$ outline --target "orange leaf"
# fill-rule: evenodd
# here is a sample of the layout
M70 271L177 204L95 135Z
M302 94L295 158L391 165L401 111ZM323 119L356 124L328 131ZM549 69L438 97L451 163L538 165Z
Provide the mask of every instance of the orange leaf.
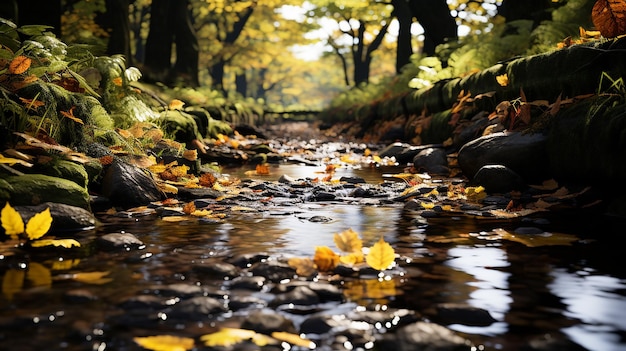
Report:
M76 117L73 115L73 111L75 108L75 106L72 106L69 111L59 111L63 116L72 120L80 124L84 124L84 122L80 119Z
M257 175L269 175L270 173L269 166L266 164L257 164L256 167L255 171Z
M622 0L597 0L592 9L592 20L595 26L605 38L612 38L626 33L626 2Z
M507 86L509 82L508 76L506 73L501 75L496 76L496 80L500 86L506 87Z
M14 58L9 65L9 73L14 74L19 74L23 73L28 70L28 69L31 65L31 59L27 57L21 55Z
M319 271L329 271L335 268L339 264L340 257L327 246L317 246L313 260L316 265Z

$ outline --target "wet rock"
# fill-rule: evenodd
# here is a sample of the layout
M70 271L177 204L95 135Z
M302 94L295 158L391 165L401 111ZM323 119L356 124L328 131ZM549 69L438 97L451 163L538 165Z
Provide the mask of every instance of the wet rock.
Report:
M227 310L223 302L211 297L199 296L187 299L175 304L169 308L164 310L167 316L177 319L184 319L185 321L192 320L200 320L208 317L213 314L226 312Z
M468 304L461 304L447 303L445 304L440 304L436 306L436 316L432 319L439 323L444 324L461 324L471 326L487 326L497 321L490 315L490 313L483 309L472 306Z
M296 270L284 263L279 262L275 261L270 261L268 262L263 262L256 264L252 267L251 271L254 275L259 276L265 277L269 280L273 282L278 282L294 278L296 275Z
M141 310L145 309L152 310L157 310L163 308L165 305L164 298L159 296L149 295L139 295L135 296L132 296L120 302L119 306L125 310Z
M265 300L252 296L241 296L241 294L235 294L230 296L228 303L229 308L233 310L233 311L237 311L242 309L249 308L253 307L260 308L266 307L267 304Z
M182 200L187 201L198 199L216 199L224 194L220 191L205 187L201 188L191 188L179 187L177 196Z
M350 177L346 176L342 176L339 180L341 182L343 182L351 184L364 184L367 182L361 177L352 176Z
M186 298L191 297L202 294L203 290L200 286L193 284L180 283L178 284L171 284L163 286L156 286L152 288L155 294L163 296L173 296L182 298Z
M69 303L86 303L96 301L100 298L98 296L89 290L85 289L72 289L74 290L69 290L65 292L63 296L63 300L67 301Z
M145 248L145 244L140 240L130 233L109 233L101 236L96 239L96 245L101 249L107 251L125 251L136 250Z
M116 159L106 170L102 180L102 195L110 199L113 205L126 209L144 205L165 199L166 197L163 192L159 189L151 176L146 173L143 169Z
M524 178L528 182L550 178L548 174L550 168L546 152L547 137L542 134L536 134L513 132L500 132L478 138L464 145L458 152L458 163L463 173L470 179L474 177L480 168L487 165L502 165L507 167Z
M505 166L501 165L485 165L478 170L471 182L470 185L475 186L483 186L488 193L504 193L516 190L523 190L526 186L523 178L512 170Z
M404 351L424 350L429 351L467 351L472 345L470 341L460 336L453 331L440 325L433 323L419 321L408 325L398 329L394 336L385 336L379 344L381 349L389 350Z
M24 174L19 176L11 176L4 178L10 187L2 188L10 194L8 200L12 206L23 205L36 205L47 202L66 204L88 210L90 209L90 198L86 188L78 185L73 181L40 174Z
M191 269L198 274L210 276L215 277L226 277L230 278L238 276L240 272L239 268L234 265L224 262L208 262L200 264L194 264Z
M313 290L305 286L299 286L288 292L275 296L273 300L270 302L270 306L274 307L286 304L302 305L307 306L317 304L320 302L320 298Z
M424 172L432 174L448 175L450 171L448 167L447 155L444 149L440 148L427 148L420 151L413 159L413 166L417 172Z
M67 160L58 159L49 162L41 163L37 163L33 169L33 173L43 174L58 178L66 179L72 181L82 187L86 187L88 183L88 175L84 166Z
M380 149L379 155L381 158L386 157L394 157L397 159L400 154L406 149L410 147L410 145L406 143L396 142L391 144L390 144L385 147L381 150Z
M96 218L91 212L83 208L59 203L48 202L34 206L15 206L15 208L21 215L25 224L34 215L48 208L53 219L52 225L50 231L76 231L94 227L96 223Z
M230 286L231 289L240 289L256 291L260 291L266 283L266 278L261 276L245 276L243 277L238 277L232 280Z
M285 184L289 184L289 185L297 183L297 180L294 178L288 175L281 175L278 180L279 183Z
M242 323L241 328L253 330L259 333L269 335L273 332L279 332L298 333L292 321L273 311L264 310L262 311L253 311Z

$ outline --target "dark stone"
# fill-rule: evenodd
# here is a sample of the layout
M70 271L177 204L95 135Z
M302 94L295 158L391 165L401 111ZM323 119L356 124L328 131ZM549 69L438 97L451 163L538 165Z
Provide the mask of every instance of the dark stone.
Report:
M25 223L34 215L50 207L50 213L53 219L50 231L51 232L77 231L95 227L96 221L95 216L89 211L83 208L59 203L46 202L42 204L34 206L15 206L15 208L22 216Z
M238 276L240 272L238 267L228 263L222 262L205 262L207 263L195 264L192 266L192 270L197 273L205 275L221 277L226 277L230 278Z
M483 186L488 193L504 193L516 190L522 190L527 187L523 178L512 170L502 165L485 165L479 169L470 183L472 186Z
M458 163L463 173L470 179L474 177L480 168L487 165L501 165L505 166L521 176L528 182L541 181L549 178L549 165L546 151L547 137L539 133L534 134L515 132L500 132L481 137L466 144L458 151Z
M314 291L309 288L305 286L299 286L288 292L278 295L270 302L270 306L274 306L274 307L286 304L303 305L307 306L317 304L320 302L320 298Z
M435 174L448 175L450 171L448 167L447 155L444 149L440 148L427 148L420 151L413 159L413 166L417 172L425 172L431 174Z
M364 178L353 176L349 176L351 177L346 176L342 176L339 180L341 182L345 182L351 184L363 184L367 182L363 179Z
M404 351L424 350L427 351L467 351L471 346L471 342L455 333L455 332L438 324L420 321L408 325L398 329L395 335L385 338L381 345L381 349L389 350Z
M250 277L246 276L247 277L238 277L232 280L230 287L232 289L239 289L257 291L261 290L265 284L266 278L259 276L254 276Z
M241 328L253 330L259 333L269 335L273 332L279 332L298 333L292 321L277 313L272 311L253 311L242 323Z
M172 306L164 311L168 316L177 319L181 319L186 321L206 318L213 314L226 312L227 310L223 302L211 297L199 296L184 300Z
M141 249L145 248L145 244L133 235L134 234L127 233L109 233L101 236L96 239L96 243L99 248L106 251L127 251Z
M296 270L286 264L281 263L274 261L270 261L268 262L264 262L258 263L253 266L251 270L254 275L259 276L265 277L273 282L279 282L283 280L289 279L293 279L296 274Z
M125 209L145 205L154 202L163 200L167 197L157 186L154 180L145 170L119 160L116 160L109 166L104 175L102 182L102 195L108 197L113 205L121 207Z
M483 309L477 308L468 304L443 303L436 306L437 315L434 319L438 322L444 324L461 324L471 326L487 326L497 321L489 314L489 312Z

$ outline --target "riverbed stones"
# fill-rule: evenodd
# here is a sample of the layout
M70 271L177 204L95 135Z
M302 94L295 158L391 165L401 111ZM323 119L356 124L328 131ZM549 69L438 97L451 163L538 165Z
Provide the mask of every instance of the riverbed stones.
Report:
M109 233L101 236L96 239L96 245L101 249L107 251L129 251L134 250L141 249L145 248L145 244L134 235L130 233Z
M96 225L96 218L91 212L83 208L59 203L47 202L34 206L15 206L15 208L21 215L25 224L34 215L43 211L48 208L53 219L50 231L55 232L62 232L75 231L92 228Z
M441 175L448 175L450 171L448 164L446 151L442 148L429 147L422 150L413 158L413 168L419 173L425 172L430 174Z
M386 338L381 343L381 349L385 349L400 351L412 351L416 350L439 351L466 351L472 346L471 342L445 327L438 324L423 321L419 321L399 328L393 336Z
M501 165L485 165L478 170L471 182L470 185L479 186L483 186L488 193L502 193L509 192L513 190L522 190L527 187L523 178L508 167Z

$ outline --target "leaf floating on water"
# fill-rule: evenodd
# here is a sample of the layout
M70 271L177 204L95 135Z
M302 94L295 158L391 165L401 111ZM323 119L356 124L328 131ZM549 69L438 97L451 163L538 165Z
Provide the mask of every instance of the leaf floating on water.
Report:
M316 349L316 344L310 340L303 338L299 335L285 332L274 332L270 335L274 338L288 343L295 346L305 347L311 349Z
M349 253L358 252L362 252L362 241L358 233L351 229L349 229L340 233L334 234L334 242L341 251Z
M223 328L219 331L214 333L201 336L200 339L204 342L206 346L212 347L219 346L228 347L234 345L243 341L250 340L258 346L265 346L276 341L265 335L257 333L252 330L233 328Z
M528 247L553 246L569 246L574 242L580 239L573 235L561 233L550 233L546 232L537 234L521 234L511 233L501 228L492 230L503 239L520 243Z
M91 284L100 285L108 283L113 280L110 278L105 278L109 273L107 270L102 272L90 272L76 273L72 275L72 279L79 282Z
M81 246L79 242L73 239L42 239L40 240L36 240L30 243L32 247L40 247L51 246L68 248L77 247Z
M160 336L138 337L132 338L136 343L146 349L154 351L182 351L191 350L194 346L194 339L190 338L183 337L179 337L167 335L158 335Z
M380 240L371 247L366 257L366 263L373 268L381 271L386 269L394 262L395 258L395 252L391 245L384 241L384 240L381 236Z

